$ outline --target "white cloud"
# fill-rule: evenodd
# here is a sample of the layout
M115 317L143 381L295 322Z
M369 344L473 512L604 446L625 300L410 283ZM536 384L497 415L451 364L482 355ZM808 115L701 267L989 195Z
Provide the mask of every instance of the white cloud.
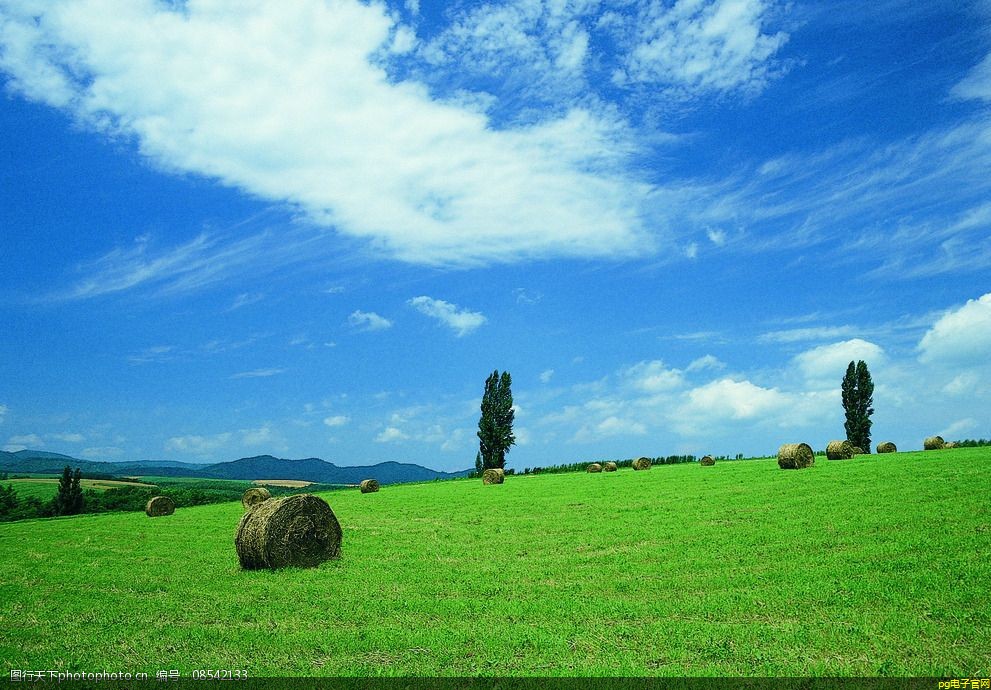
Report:
M838 387L851 361L864 360L873 372L877 364L882 364L887 360L882 348L875 344L861 339L856 338L849 340L816 347L799 354L793 359L793 363L809 382L813 382L819 385Z
M583 425L574 435L572 441L579 443L588 443L611 437L636 435L637 436L647 434L647 428L644 423L631 419L614 416L609 416L596 423Z
M955 85L951 92L953 96L962 99L975 99L987 101L991 101L991 55L987 55L980 63L975 66L965 78Z
M233 380L251 378L265 378L281 374L285 372L286 368L265 368L242 372L231 375L229 378Z
M264 300L265 296L263 293L240 293L234 300L228 311L233 311L242 307L257 303Z
M727 238L725 231L718 229L709 229L706 234L710 241L717 246L725 246Z
M661 360L643 361L624 370L622 374L634 387L644 392L651 393L670 391L679 387L683 384L683 376L679 370L667 368Z
M942 431L940 435L945 437L949 440L958 434L969 432L979 427L977 420L970 418L965 418L956 421L950 424Z
M239 431L242 444L246 446L269 446L277 443L281 446L281 439L278 433L273 430L270 425L266 424L258 428L250 429L243 429Z
M45 446L43 441L37 434L24 434L9 437L3 449L8 452L15 452L29 448L33 450Z
M78 433L61 433L57 434L50 434L51 438L69 443L82 443L85 439L85 435Z
M364 312L357 309L348 316L348 324L357 329L364 331L378 331L388 329L393 325L391 321L381 316L374 312Z
M691 242L685 247L684 252L685 256L690 259L694 259L697 258L698 252L698 244L695 242Z
M814 327L787 329L768 332L760 335L757 341L768 343L787 343L811 340L821 340L842 337L847 337L856 333L857 329L851 326L845 325L832 327Z
M193 435L170 437L165 444L165 450L202 455L209 454L226 446L232 438L232 433L227 432L211 436Z
M257 197L301 208L311 220L402 260L434 264L465 264L553 256L630 256L650 249L654 243L641 217L648 188L624 167L631 137L622 122L577 106L559 110L553 119L506 128L494 126L487 116L454 100L436 101L422 82L392 78L383 66L387 49L406 50L413 46L412 32L380 4L350 0L226 5L206 2L174 4L140 0L121 4L107 0L52 0L6 5L0 56L11 87L30 98L67 111L78 121L111 136L133 139L143 155L165 170L203 175ZM75 297L91 296L181 274L193 283L215 282L230 274L248 252L257 264L271 250L283 261L302 253L276 233L261 233L223 248L204 236L164 257L114 256L99 276L76 287ZM581 27L568 23L555 61L560 69L573 70L581 63Z
M991 292L975 300L968 300L966 304L943 315L923 336L918 347L920 353L919 360L925 363L936 362L943 364L986 364L991 347Z
M540 382L545 384L549 383L555 373L554 369L548 369L540 373L539 378Z
M717 370L725 368L726 365L713 355L705 355L694 360L686 367L685 371L688 373L710 369Z
M760 92L782 67L772 59L789 38L784 32L763 33L772 3L759 0L678 0L672 3L641 2L634 43L622 68L613 76L616 83L638 82L660 86L665 96L688 98L710 92L729 91Z
M405 440L410 439L408 435L398 428L390 425L377 435L374 440L379 443L385 443Z
M425 296L419 296L409 300L408 304L421 313L436 319L455 331L457 337L462 337L472 332L488 321L481 312L472 312L466 309L460 309L455 305L445 301Z
M86 448L80 452L80 455L85 458L97 460L109 458L116 458L124 455L124 450L115 446L106 446L102 447L92 447Z
M324 418L323 423L329 427L340 427L346 425L350 421L350 417L343 415L335 415Z

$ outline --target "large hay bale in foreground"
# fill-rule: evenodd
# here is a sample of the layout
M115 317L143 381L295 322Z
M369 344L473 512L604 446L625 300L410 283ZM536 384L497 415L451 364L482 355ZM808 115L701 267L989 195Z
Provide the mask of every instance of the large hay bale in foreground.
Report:
M500 484L504 483L505 477L504 469L499 468L489 468L484 471L482 477L484 485Z
M366 479L361 481L359 486L362 494L367 493L378 492L380 487L379 482L374 479Z
M339 522L327 502L311 494L300 494L264 501L244 514L237 528L235 544L241 567L247 569L294 567L313 567L326 560L339 556L342 534Z
M784 444L780 446L778 456L778 463L780 468L785 469L800 469L809 467L814 464L814 452L809 444L803 443L796 443L794 444Z
M700 463L701 466L714 466L715 462L714 458L710 455L706 455L701 458Z
M945 446L945 440L939 435L928 437L924 440L924 450L934 450L943 449Z
M155 496L147 502L145 511L147 516L152 517L171 515L175 512L175 504L174 500L166 496Z
M603 472L613 472L617 471L618 467L616 462L612 461L609 461L603 464Z
M645 457L640 457L633 461L632 466L634 470L647 470L651 468L651 462L649 458Z
M826 452L827 458L831 460L844 459L849 459L853 457L855 453L853 444L847 440L831 440L826 447Z
M602 465L598 463L592 463L587 466L586 471L589 473L599 473L603 471Z
M271 498L271 493L266 487L254 487L245 491L242 497L242 504L245 510L247 510Z
M877 444L876 450L878 454L887 453L892 453L897 452L896 445L892 442L888 441Z

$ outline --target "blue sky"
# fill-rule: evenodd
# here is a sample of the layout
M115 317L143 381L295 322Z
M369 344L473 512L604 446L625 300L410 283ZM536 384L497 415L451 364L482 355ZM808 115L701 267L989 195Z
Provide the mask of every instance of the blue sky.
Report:
M513 467L641 455L773 453L783 441L819 445L843 435L839 382L850 359L866 359L876 380L874 438L913 449L934 432L949 438L991 436L991 8L988 2L700 0L566 0L453 3L302 0L291 3L214 1L0 0L0 324L0 447L50 450L97 460L223 461L264 453L357 465L395 459L451 471L473 465L482 382L493 368L512 372L517 414Z

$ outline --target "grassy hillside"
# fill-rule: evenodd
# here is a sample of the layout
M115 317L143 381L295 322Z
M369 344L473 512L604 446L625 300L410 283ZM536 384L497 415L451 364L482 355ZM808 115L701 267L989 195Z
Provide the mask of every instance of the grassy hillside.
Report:
M232 539L243 509L235 503L190 508L156 520L140 514L110 514L0 525L0 666L88 671L115 668L132 671L207 668L247 669L251 675L817 675L988 676L991 641L991 515L989 509L991 450L984 448L871 456L833 462L819 458L810 470L782 471L771 461L654 467L651 471L511 477L500 487L469 480L386 487L374 495L344 490L325 494L344 528L343 557L313 570L240 571Z
M14 479L0 481L0 485L9 485L13 487L20 498L35 497L45 501L54 497L58 491L59 478L52 477L48 478ZM152 488L155 484L93 479L80 479L81 489L93 489L99 491L103 491L125 487L133 487Z

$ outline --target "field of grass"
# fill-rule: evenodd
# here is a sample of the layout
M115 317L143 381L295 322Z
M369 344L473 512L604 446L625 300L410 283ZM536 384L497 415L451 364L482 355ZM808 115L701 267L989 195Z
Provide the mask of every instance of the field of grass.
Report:
M44 478L33 477L28 479L12 479L0 481L0 485L11 485L17 493L18 497L22 499L33 497L46 501L54 497L58 491L59 478L55 477ZM92 489L102 491L125 487L139 487L152 488L154 484L85 478L80 480L81 489Z
M160 669L245 669L253 676L343 675L544 676L988 676L991 671L991 448L863 456L835 463L819 458L809 470L782 471L773 460L654 467L650 471L510 477L501 487L465 480L385 487L377 494L341 491L324 494L343 525L342 558L309 570L240 571L232 538L243 509L237 502L185 509L153 520L141 514L109 514L0 524L0 667L94 672L109 669L154 673Z

